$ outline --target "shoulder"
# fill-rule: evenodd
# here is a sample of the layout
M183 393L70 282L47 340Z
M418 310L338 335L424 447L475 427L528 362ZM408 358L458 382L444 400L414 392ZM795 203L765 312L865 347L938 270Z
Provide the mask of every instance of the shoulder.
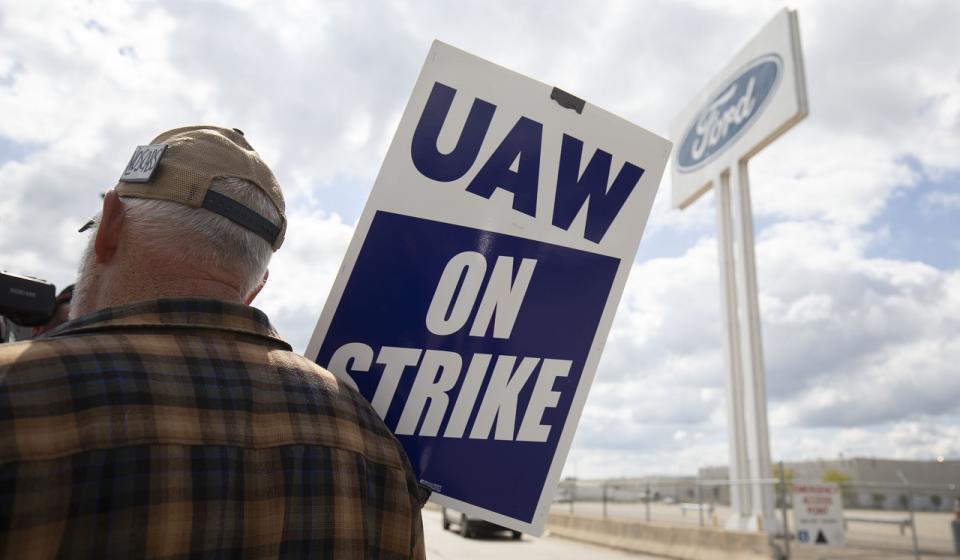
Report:
M347 446L354 447L369 459L397 468L407 468L408 462L399 442L368 402L356 389L316 363L298 354L289 351L275 350L270 353L270 359L273 366L285 379L285 383L290 384L289 389L300 394L291 396L295 401L309 394L318 406L312 411L302 408L303 414L296 414L301 421L317 423L317 415L329 418L333 422L326 422L338 431L337 437Z
M14 371L19 374L25 374L32 371L48 371L64 357L78 351L83 351L82 345L66 343L59 339L40 339L34 340L4 344L0 344L0 375L5 375ZM6 381L1 376L0 382Z
M217 405L225 416L243 408L252 420L237 426L226 439L249 435L254 446L301 443L334 446L359 454L366 460L392 468L409 470L409 463L399 442L360 393L312 361L290 351L247 341L205 339L203 343L177 341L176 337L142 334L115 333L65 336L0 345L0 393L8 409L0 412L10 417L33 416L55 409L75 413L78 408L109 400L115 406L139 405L146 398L157 406L168 404L181 409L186 401L195 407L196 391L215 391L234 382L248 396L235 403ZM92 383L102 376L116 377L120 367L127 385ZM216 386L186 387L209 378L212 373L218 380ZM275 424L276 430L249 429L261 425L261 420ZM222 403L213 392L207 400L211 403ZM146 380L157 378L164 382L154 384Z
M63 376L77 371L98 370L115 363L114 357L119 354L128 355L136 352L122 337L97 335L78 335L74 336L47 337L9 344L0 344L0 383L9 383L8 375L19 381Z

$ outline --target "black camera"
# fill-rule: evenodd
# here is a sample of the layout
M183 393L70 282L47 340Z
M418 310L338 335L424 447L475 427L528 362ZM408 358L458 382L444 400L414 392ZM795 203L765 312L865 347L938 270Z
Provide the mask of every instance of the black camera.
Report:
M56 295L54 285L44 281L0 271L0 315L6 318L11 322L21 326L38 326L46 324L52 317L56 309Z

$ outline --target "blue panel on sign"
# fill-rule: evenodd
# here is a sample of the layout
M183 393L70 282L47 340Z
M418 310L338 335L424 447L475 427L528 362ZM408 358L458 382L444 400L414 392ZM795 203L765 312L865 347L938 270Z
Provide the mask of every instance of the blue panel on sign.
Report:
M362 393L376 407L406 449L419 479L444 495L527 522L531 522L620 261L614 258L513 236L377 211L316 360L332 370L331 359L345 367Z

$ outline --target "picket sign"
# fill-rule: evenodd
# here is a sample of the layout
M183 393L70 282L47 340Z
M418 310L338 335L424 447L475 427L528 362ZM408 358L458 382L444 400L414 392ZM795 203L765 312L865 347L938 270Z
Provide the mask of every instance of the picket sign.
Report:
M540 536L593 377L671 149L668 141L566 93L439 42L434 42L395 134L306 353L363 394L405 447L420 483L432 489L435 502L516 530Z

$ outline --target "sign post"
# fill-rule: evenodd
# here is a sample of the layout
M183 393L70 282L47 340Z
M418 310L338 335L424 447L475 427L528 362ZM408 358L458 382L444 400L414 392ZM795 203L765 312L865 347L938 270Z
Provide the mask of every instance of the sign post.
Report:
M678 146L672 168L673 204L684 209L711 188L715 187L725 357L728 369L727 398L732 512L726 525L733 529L777 531L773 487L762 482L771 476L765 378L760 326L748 168L749 159L808 114L804 71L796 11L783 10L776 15L695 98L676 120L671 133Z
M432 501L522 532L541 534L570 445L671 148L666 140L564 92L492 64L439 42L433 43L307 349L307 355L362 393L404 446L420 483L433 490Z

